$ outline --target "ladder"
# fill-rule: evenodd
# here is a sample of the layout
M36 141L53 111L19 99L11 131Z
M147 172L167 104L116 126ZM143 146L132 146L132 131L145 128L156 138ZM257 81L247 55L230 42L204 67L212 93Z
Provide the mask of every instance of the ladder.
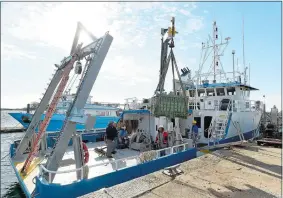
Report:
M215 146L216 141L219 145L219 141L224 137L226 128L227 128L228 119L230 115L231 100L230 100L227 106L227 107L226 111L224 115L219 115L220 110L216 111L216 114L210 124L208 131L208 147L212 139L214 146ZM221 106L220 104L219 106Z
M237 128L236 129L239 136L241 142L245 142L245 138L241 129L239 122L237 122Z
M40 142L44 134L53 114L54 114L57 105L67 84L69 77L69 75L73 67L74 62L77 60L77 56L73 55L71 59L68 62L64 69L62 79L55 94L51 103L48 108L47 112L44 119L41 123L39 129L38 135L37 135L33 145L32 150L29 154L21 170L21 172L25 174L30 165L37 153L39 148Z
M262 113L260 118L258 126L256 130L253 134L253 138L250 140L252 141L256 138L258 138L260 133L262 123L264 122L263 117L264 117L263 114L264 113Z

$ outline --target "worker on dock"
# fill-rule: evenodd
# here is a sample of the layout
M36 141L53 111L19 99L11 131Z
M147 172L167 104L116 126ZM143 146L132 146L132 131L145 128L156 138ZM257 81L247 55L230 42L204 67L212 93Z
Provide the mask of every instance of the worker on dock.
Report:
M193 141L196 147L196 145L198 137L198 128L197 123L194 119L193 122L192 131Z
M116 146L115 142L115 138L117 138L117 134L118 135L115 123L112 120L108 125L108 127L106 129L106 140L107 148L106 155L108 158L112 158L112 154L115 154L116 152L115 150Z

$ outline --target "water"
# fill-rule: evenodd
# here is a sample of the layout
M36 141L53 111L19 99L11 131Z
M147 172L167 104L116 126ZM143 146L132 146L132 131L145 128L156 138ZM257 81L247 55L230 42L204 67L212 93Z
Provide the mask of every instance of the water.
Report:
M10 165L8 157L5 157L8 154L9 150L9 146L12 141L16 139L20 139L23 135L23 133L11 133L3 134L2 132L1 137L1 160L4 156L5 158L1 161L1 197L6 198L24 198L25 196L21 189L13 169ZM8 115L7 111L1 111L1 128L3 128L20 127L21 125L15 120L10 116Z

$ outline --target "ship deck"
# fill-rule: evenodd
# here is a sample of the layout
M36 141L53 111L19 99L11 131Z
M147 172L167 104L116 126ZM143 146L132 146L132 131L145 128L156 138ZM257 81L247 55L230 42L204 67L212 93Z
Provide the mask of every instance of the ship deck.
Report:
M101 156L95 152L94 148L100 148L106 146L104 142L97 142L93 143L86 143L89 151L89 163L88 161L89 171L88 178L92 178L98 176L109 173L115 170L136 165L137 165L139 159L135 156L138 156L140 152L135 150L127 149L116 149L117 152L110 159L105 156ZM69 184L77 180L76 171L70 172L72 170L76 169L73 148L72 146L69 146L61 162L58 172L62 172L55 175L54 179L52 183L55 183L63 185ZM34 177L39 174L39 164L46 164L46 158L36 158L30 166L29 170L26 176L21 176L24 184L25 184L29 193L32 193L35 187L34 180L33 182ZM23 160L18 161L13 163L19 173L24 164L27 154L23 155Z

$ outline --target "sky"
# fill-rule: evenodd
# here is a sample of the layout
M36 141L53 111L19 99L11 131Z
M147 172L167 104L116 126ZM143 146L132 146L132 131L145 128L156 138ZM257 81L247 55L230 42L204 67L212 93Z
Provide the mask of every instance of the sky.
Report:
M250 63L250 70L251 76L250 85L261 90L252 93L251 100L263 100L264 94L268 111L274 105L281 109L281 8L281 2L150 2L146 3L138 2L101 3L95 2L47 2L7 2L1 4L1 108L12 108L25 107L27 103L35 101L39 102L55 68L54 65L69 55L78 20L97 37L103 36L108 30L114 39L91 92L94 101L98 101L123 103L125 98L136 97L140 99L153 96L158 80L160 61L160 28L167 28L170 24L171 17L175 16L177 34L175 40L175 55L179 69L186 66L195 73L199 66L201 51L201 43L207 41L208 35L212 35L212 23L216 20L221 38L232 37L221 60L225 71L232 71L232 50L236 51L235 58L238 63L237 67L243 71L243 16L244 20L245 60L247 67ZM165 87L168 91L172 88L172 75L169 71ZM91 41L84 34L82 40L86 44ZM210 64L206 65L203 71L207 72Z

